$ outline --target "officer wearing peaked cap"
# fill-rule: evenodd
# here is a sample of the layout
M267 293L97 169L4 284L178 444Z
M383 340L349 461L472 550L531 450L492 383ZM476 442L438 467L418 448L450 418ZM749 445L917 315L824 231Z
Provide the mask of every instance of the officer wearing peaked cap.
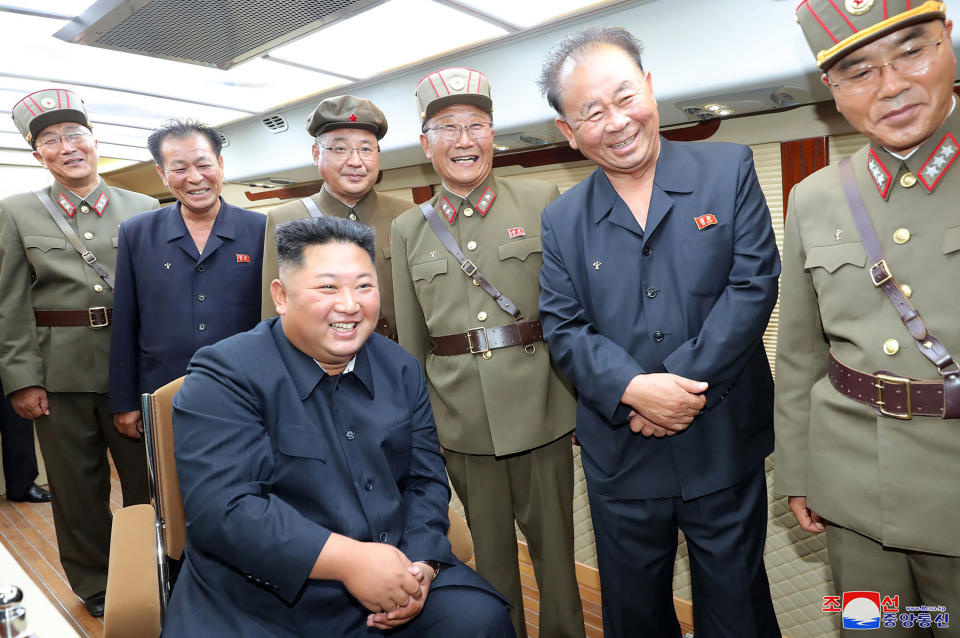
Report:
M269 292L271 283L278 275L277 249L275 243L275 229L280 224L294 219L327 215L359 221L374 228L378 255L376 261L381 301L381 316L376 330L380 333L396 341L389 234L391 222L410 205L409 201L377 193L373 188L380 174L380 155L378 142L387 133L387 121L382 111L371 101L349 95L325 98L307 118L306 130L314 140L312 150L313 158L323 182L321 190L312 196L276 207L268 213L264 244L262 283L262 318L268 318L277 315Z
M72 91L54 88L31 93L15 103L12 112L15 125L34 150L34 157L51 173L55 182L45 189L13 195L0 201L0 310L0 377L18 415L34 420L53 496L53 511L61 562L72 588L93 615L102 615L111 525L109 502L110 470L106 454L108 447L121 480L125 505L149 502L143 443L120 435L113 425L107 399L108 384L107 369L112 307L112 277L116 263L118 226L124 219L159 206L156 199L107 185L97 173L97 146L82 99ZM81 250L92 254L81 258Z
M393 276L400 343L424 364L447 471L464 508L473 536L478 571L511 601L513 623L518 636L526 635L514 523L515 519L527 537L540 591L540 634L547 637L584 636L584 627L574 568L572 518L573 464L569 434L573 427L575 403L569 390L553 368L547 347L541 340L537 305L541 262L540 211L559 194L555 184L495 177L491 173L493 151L492 106L489 82L484 74L467 68L447 68L429 74L417 85L416 100L422 126L421 145L443 183L430 202L445 241L416 206L403 214L392 225ZM498 305L495 290L508 298L516 307ZM448 247L451 240L464 257L463 265Z
M960 116L953 93L956 65L944 3L901 0L803 0L796 14L840 113L871 141L840 166L828 166L799 183L789 195L783 264L775 410L776 438L775 489L786 496L801 528L814 533L825 531L837 591L867 590L900 595L900 605L945 605L948 611L960 608L960 404L957 358L960 354L960 323L956 322L956 282L960 274L960 220L956 213L960 174L955 162L960 138ZM899 626L884 635L960 635L958 628L928 630Z

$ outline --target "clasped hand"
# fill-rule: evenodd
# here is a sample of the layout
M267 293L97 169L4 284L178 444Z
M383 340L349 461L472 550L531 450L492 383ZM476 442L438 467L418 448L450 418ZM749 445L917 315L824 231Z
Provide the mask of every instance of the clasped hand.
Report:
M703 408L706 400L704 395L709 385L705 382L692 380L669 373L638 374L631 380L623 394L621 401L632 408L628 416L630 429L635 432L647 437L652 436L656 437L671 436L686 429Z

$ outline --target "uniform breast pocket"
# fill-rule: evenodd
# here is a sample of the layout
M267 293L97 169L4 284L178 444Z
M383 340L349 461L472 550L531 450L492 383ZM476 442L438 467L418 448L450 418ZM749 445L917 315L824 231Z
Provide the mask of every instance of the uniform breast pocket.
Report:
M382 249L382 254L384 259L386 260L390 260L391 258L391 247L389 246L384 246Z
M431 284L438 275L446 274L448 269L448 260L444 258L423 263L411 265L410 269L412 278L416 285L425 284Z
M409 472L411 461L412 435L411 421L405 420L378 428L382 437L380 444L381 451L385 458L395 479L400 480Z
M811 247L808 252L804 265L805 269L816 275L818 270L832 275L846 265L862 268L866 265L866 256L862 243L846 243L841 244Z
M66 248L66 240L62 237L36 236L24 236L22 239L23 244L26 249L34 249L44 253L53 250L62 250Z
M67 266L64 251L68 245L64 237L36 236L23 236L22 241L25 250L27 259L31 266L37 281L46 282L61 280L68 276L64 271Z
M505 261L511 258L517 259L521 261L526 261L529 256L534 253L542 253L542 247L540 237L529 237L512 241L506 244L500 245L498 249L500 260Z
M960 252L960 226L959 226L946 229L942 246L942 250L943 254L954 254Z
M306 459L318 461L325 463L328 451L328 443L318 430L314 427L292 424L284 424L279 426L277 448L285 456L300 459Z
M681 248L689 270L682 278L691 294L702 296L714 296L720 294L728 284L733 255L733 245L725 226L715 226L691 236L683 237L680 242Z

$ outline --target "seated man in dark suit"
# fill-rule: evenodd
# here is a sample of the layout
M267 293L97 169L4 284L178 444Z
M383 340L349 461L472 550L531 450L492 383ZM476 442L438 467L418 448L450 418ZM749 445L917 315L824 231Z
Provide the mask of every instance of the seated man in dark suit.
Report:
M299 637L410 636L514 636L506 603L484 580L452 555L446 534L449 490L422 368L400 346L374 332L380 311L373 230L356 222L330 217L294 220L276 230L280 276L270 287L280 317L266 320L253 329L200 350L191 361L186 381L174 400L175 451L187 525L185 561L169 606L163 636Z

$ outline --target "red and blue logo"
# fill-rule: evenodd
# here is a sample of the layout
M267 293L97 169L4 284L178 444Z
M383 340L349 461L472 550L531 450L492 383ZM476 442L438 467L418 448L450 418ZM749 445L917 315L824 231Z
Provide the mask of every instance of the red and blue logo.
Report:
M879 592L863 591L843 592L842 605L842 628L847 629L878 629L881 625L881 602Z

